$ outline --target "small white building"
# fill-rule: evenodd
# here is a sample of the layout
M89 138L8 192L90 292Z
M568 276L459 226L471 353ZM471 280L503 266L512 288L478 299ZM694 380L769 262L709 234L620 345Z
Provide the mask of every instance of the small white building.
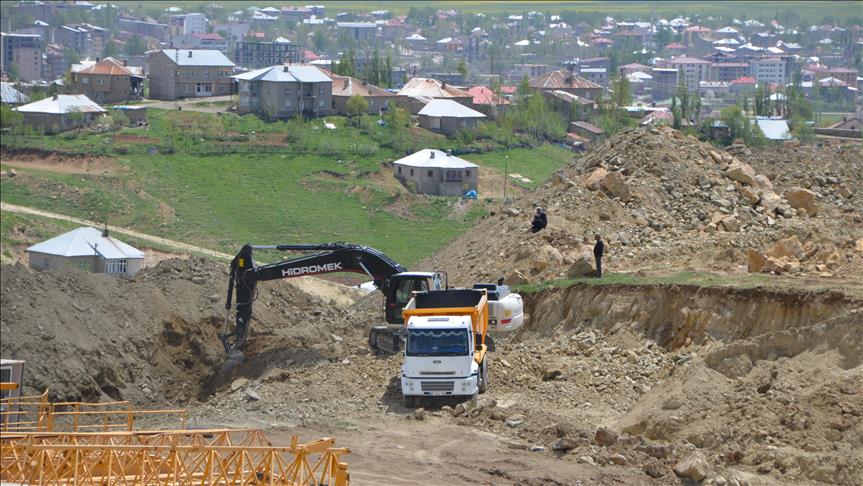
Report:
M476 128L478 122L483 120L487 117L483 113L479 112L450 99L433 99L423 109L418 112L419 122L420 126L429 130L446 134L447 135L454 135L459 131L466 128Z
M467 161L438 150L430 149L424 149L394 162L395 176L400 182L410 189L415 189L417 193L444 196L462 196L469 191L477 191L479 166Z
M107 230L102 231L89 227L81 227L27 248L29 266L34 269L43 271L66 267L77 267L87 271L122 276L132 276L142 268L145 256L143 252L109 235Z

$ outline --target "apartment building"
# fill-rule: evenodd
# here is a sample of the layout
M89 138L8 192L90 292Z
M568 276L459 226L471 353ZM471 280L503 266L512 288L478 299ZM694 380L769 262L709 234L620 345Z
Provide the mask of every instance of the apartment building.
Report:
M240 41L235 44L233 52L233 60L238 66L253 69L282 64L295 64L300 63L303 50L302 46L295 45L290 43L274 42L264 42Z
M221 96L231 94L233 83L231 77L235 64L219 51L213 50L194 50L164 49L151 53L148 59L150 86L149 95L150 99L169 100L191 97Z
M233 76L231 77L238 82L238 114L253 113L267 119L288 119L297 114L310 118L330 115L332 111L332 79L315 66L305 65L276 65Z
M16 75L16 80L23 81L32 81L42 79L42 67L43 59L42 36L34 34L14 34L0 33L2 48L2 54L0 58L0 71L8 74L14 71Z
M691 91L697 91L701 82L709 80L710 70L711 63L700 59L685 56L681 56L660 62L661 67L672 68L677 69L686 87Z
M750 63L750 76L754 78L760 83L769 83L784 84L786 81L785 60L774 57L767 57L769 58L753 59Z

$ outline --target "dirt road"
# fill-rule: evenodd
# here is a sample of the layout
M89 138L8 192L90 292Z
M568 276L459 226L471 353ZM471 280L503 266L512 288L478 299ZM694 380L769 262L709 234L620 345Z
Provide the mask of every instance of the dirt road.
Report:
M231 104L232 96L214 96L216 97L196 98L180 100L176 102L169 101L152 100L141 104L149 107L170 110L175 110L178 106L184 111L204 112L208 113L225 112Z

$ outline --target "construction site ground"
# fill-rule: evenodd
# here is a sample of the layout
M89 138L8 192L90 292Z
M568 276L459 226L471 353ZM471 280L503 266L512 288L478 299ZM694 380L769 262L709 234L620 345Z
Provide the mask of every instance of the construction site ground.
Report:
M662 128L624 133L580 159L546 183L505 206L416 267L447 269L453 284L504 277L521 288L528 316L524 327L512 336L498 337L491 357L490 390L473 401L433 400L405 409L399 387L400 356L374 355L367 346L367 329L381 320L381 296L323 282L269 282L259 286L246 362L229 375L217 374L225 356L216 335L223 330L227 263L198 256L164 260L127 280L73 270L39 273L18 264L2 266L0 296L3 356L27 360L26 385L29 392L49 388L53 399L130 400L142 406L188 408L192 427L263 427L274 441L331 436L353 453L345 457L354 484L643 484L858 485L863 472L863 195L860 147L773 147L772 152L735 148L724 153ZM595 231L607 237L609 276L599 281L578 274ZM761 180L759 201L746 202L755 182L739 183L734 158L770 179L772 190ZM817 213L792 208L791 189L800 186L816 192ZM550 227L533 235L526 228L535 204L549 208ZM596 168L624 175L590 188ZM762 253L775 272L753 271L751 260ZM619 181L626 184L631 197L621 197ZM775 192L777 208L763 209Z

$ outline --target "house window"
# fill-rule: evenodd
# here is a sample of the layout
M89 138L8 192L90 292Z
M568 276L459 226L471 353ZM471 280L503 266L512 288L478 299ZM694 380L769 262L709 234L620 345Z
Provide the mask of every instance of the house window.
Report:
M219 85L218 88L218 92L220 93L224 93L225 89L225 86L223 85Z
M429 178L433 178L434 176L434 171L432 170L427 170L427 175Z
M209 77L210 72L207 70L208 71L204 71L204 77Z
M463 178L462 171L458 170L445 170L445 182L461 182Z
M324 101L323 99L322 99L318 101L318 106L320 107L324 107L325 102Z
M285 87L284 94L287 95L291 95L291 89L292 88L288 87L286 89Z
M82 84L89 84L89 78L87 77L82 77L81 80Z
M98 84L100 85L104 85L104 78L98 78Z
M291 99L286 99L285 102L285 107L290 109L292 106L292 104Z
M109 274L123 274L127 273L127 259L105 259L105 272Z
M410 176L414 176L414 170L412 169L410 169Z
M324 87L325 86L321 85L319 87L319 95L323 95L324 93Z
M402 167L398 167L398 173L401 174L402 174Z
M466 177L470 177L471 176L471 172L470 170L466 170L465 175Z
M184 85L184 92L189 93L190 91L191 86L189 85Z

